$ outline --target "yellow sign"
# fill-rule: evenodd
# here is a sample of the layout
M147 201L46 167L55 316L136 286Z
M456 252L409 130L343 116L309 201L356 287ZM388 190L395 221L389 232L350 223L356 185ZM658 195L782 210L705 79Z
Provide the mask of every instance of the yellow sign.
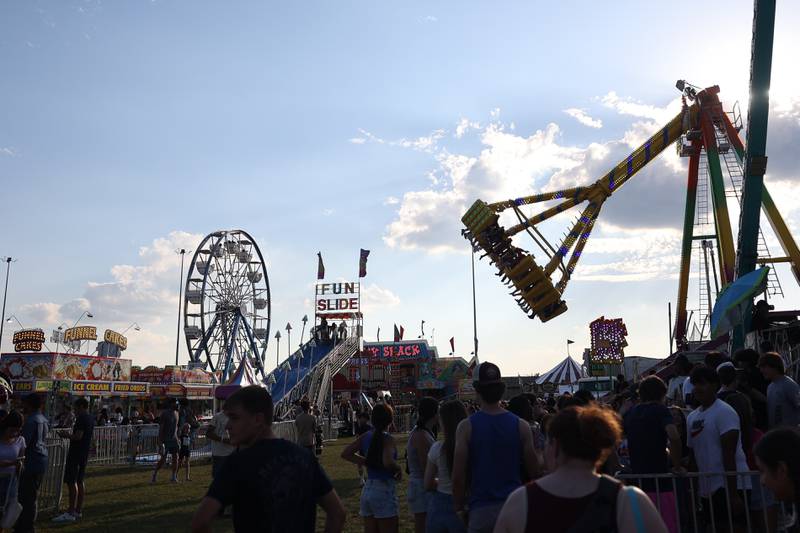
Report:
M100 392L111 392L111 382L72 382L72 388L73 392L97 393Z
M13 387L14 391L19 392L29 392L33 390L33 381L18 381L13 383Z
M122 350L125 350L127 347L127 338L121 334L113 330L107 329L104 334L104 340L107 342L117 346Z
M147 393L147 383L113 383L113 393Z
M41 351L43 343L45 342L44 332L40 329L24 329L14 333L12 341L16 352L31 351Z
M72 341L95 340L97 339L96 326L79 326L77 327L69 328L64 333L64 342L67 343Z

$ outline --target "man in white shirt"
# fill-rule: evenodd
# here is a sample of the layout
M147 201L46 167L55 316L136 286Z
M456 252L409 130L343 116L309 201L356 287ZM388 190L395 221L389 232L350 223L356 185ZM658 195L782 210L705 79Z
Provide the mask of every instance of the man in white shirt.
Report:
M691 450L698 471L703 473L730 472L745 472L749 470L741 443L740 432L740 421L736 412L731 406L717 398L717 392L720 386L718 376L714 370L704 366L693 369L690 377L695 402L700 406L687 417L687 445ZM700 495L704 500L704 508L711 510L717 531L733 531L737 526L746 525L744 501L751 486L750 476L721 476L701 476L700 481ZM727 517L730 502L731 520Z
M222 467L225 460L236 448L231 444L229 435L226 427L228 423L228 418L221 403L219 412L215 414L209 424L206 435L207 439L211 441L210 445L212 456L212 478L215 478Z
M676 356L672 366L674 370L674 375L669 381L667 393L667 399L674 405L681 407L685 406L684 390L684 384L688 378L689 374L692 369L692 365L685 354L680 354Z

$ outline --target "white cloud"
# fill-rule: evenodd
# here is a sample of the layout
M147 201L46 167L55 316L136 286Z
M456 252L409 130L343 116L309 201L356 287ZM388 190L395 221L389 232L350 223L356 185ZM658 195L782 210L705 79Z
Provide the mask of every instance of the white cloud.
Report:
M384 200L383 205L396 205L400 203L399 199L393 196L389 196Z
M461 118L455 129L454 136L456 138L461 138L467 133L471 130L475 130L480 128L480 122L471 121L466 118Z
M134 322L139 323L143 331L129 335L129 356L134 357L134 364L163 364L170 360L170 354L174 355L174 334L167 333L175 327L178 295L178 279L181 258L174 251L181 248L192 250L196 248L203 236L174 230L167 237L154 239L152 243L139 249L139 262L135 265L121 264L110 267L110 280L88 282L82 297L74 299L62 304L51 302L32 303L21 306L17 311L23 324L46 329L56 327L64 321L70 326L85 311L90 310L95 317L84 322L122 331ZM186 257L187 266L191 257Z
M438 142L446 135L447 131L443 129L439 129L432 131L429 135L412 138L402 138L394 140L387 140L377 136L363 129L358 129L362 136L355 144L362 144L368 141L380 144L412 149L419 151L430 153L436 151ZM349 141L354 142L354 138Z
M14 157L17 155L17 151L14 149L10 147L0 147L0 155L6 155L4 156Z
M585 110L576 108L568 108L563 112L576 119L580 123L588 127L595 128L602 128L603 124L600 119L595 119L588 115Z
M374 312L383 309L388 309L397 307L400 303L400 298L390 290L379 286L375 284L371 284L368 286L362 284L361 293L361 304L364 312Z
M335 211L331 208L326 208L322 210L322 215L327 217L333 215Z
M432 15L428 15L421 18L421 22L426 23L434 23L438 21L437 17Z
M358 144L358 145L366 143L366 139L362 137L353 137L355 138L351 138L347 141L353 144Z

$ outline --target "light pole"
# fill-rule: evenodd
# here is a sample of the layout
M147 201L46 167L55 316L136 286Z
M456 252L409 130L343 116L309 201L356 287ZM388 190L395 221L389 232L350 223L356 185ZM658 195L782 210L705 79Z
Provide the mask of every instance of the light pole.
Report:
M305 328L308 321L308 319L307 315L303 315L302 322L303 326L301 330L301 334L299 346L302 349L303 340Z
M60 343L63 339L63 330L64 326L68 326L66 322L62 322L57 328L58 334L56 335L57 349L56 351L58 354L59 350Z
M181 263L179 283L179 303L177 319L176 347L175 354L175 365L178 366L179 362L179 353L180 331L180 325L182 305L183 274L185 254L192 252L182 248L180 250L176 250L176 254L181 255Z
M133 327L135 331L141 331L141 327L138 325L139 324L135 322L131 324L122 332L122 336L123 335L129 330Z
M290 323L287 323L286 328L285 328L287 332L287 359L290 358L291 354L291 332L292 328Z
M10 263L16 261L11 257L5 257L4 260L7 264L7 268L4 293L2 309L2 314L0 317L0 352L2 347L3 332L5 320L5 314L7 294L8 285L10 269Z
M276 343L276 372L279 366L279 345L281 337L280 331L278 330L275 335Z
M93 318L94 316L89 310L83 312L75 322L72 328L75 328L77 325L83 318L85 316L89 318ZM82 341L79 341L78 349L79 351L82 345ZM89 341L87 339L87 353L88 351L88 343Z
M12 323L12 320L17 322L16 323L20 326L21 329L25 329L24 325L21 324L21 323L15 315L12 315L4 321L7 323Z

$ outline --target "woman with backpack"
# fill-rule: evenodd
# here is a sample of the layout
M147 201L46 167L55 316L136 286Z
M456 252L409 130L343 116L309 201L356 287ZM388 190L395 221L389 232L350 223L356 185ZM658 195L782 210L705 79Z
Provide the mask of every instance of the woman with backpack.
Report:
M463 522L454 511L452 491L452 467L456 441L456 431L458 424L468 416L466 406L460 401L455 400L444 403L440 408L439 413L440 424L444 434L444 441L434 442L429 451L424 480L426 490L431 491L429 495L426 522L426 533L464 533L466 529Z
M387 431L393 420L393 411L388 404L376 404L372 412L371 420L373 429L360 436L341 453L342 458L357 465L367 466L367 479L362 490L360 502L360 514L364 520L364 533L398 533L398 506L396 490L396 483L401 479L402 473L397 461L397 449L395 440Z
M545 453L549 469L551 473L516 490L508 498L497 521L494 533L524 533L536 531L542 533L616 532L623 533L666 533L666 528L649 498L636 487L624 487L615 479L597 474L597 468L619 442L622 432L619 418L613 411L595 406L565 408L553 418L547 430L548 440Z

